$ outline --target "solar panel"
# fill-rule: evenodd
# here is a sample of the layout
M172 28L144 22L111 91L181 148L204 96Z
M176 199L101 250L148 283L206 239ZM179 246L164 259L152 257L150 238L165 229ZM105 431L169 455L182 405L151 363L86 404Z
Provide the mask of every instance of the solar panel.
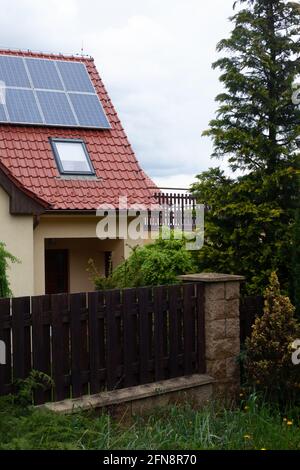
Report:
M6 89L6 104L9 116L9 121L16 123L43 124L43 121L38 108L34 94L32 90L20 89Z
M75 62L57 61L57 64L67 91L71 91L86 92L95 93L95 91L85 67L83 63Z
M21 57L9 56L0 56L0 80L4 81L6 86L19 87L25 87L30 88L30 84L29 80L23 60Z
M97 95L89 95L76 93L70 93L69 95L71 100L80 125L83 126L92 127L109 128L110 126L106 117L101 107Z
M54 61L38 59L28 59L27 57L26 61L33 85L35 88L55 90L63 90L64 88L56 68Z
M5 112L5 106L0 104L0 122L7 122L27 124L35 124L53 126L80 127L109 129L110 125L92 83L86 68L82 62L33 58L31 57L0 56L0 81L5 83L8 117Z
M0 121L8 122L7 121L6 115L5 112L4 107L1 103L0 105Z
M55 92L41 91L37 91L37 95L46 123L50 125L69 125L76 126L77 122L75 118L65 93Z

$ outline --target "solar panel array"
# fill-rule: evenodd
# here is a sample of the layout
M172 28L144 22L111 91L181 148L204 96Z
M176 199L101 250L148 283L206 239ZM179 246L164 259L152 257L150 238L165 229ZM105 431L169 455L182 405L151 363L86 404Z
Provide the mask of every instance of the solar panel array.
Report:
M13 56L0 56L0 99L0 122L19 124L32 124L39 125L109 129L110 125L90 78L84 63L80 62Z

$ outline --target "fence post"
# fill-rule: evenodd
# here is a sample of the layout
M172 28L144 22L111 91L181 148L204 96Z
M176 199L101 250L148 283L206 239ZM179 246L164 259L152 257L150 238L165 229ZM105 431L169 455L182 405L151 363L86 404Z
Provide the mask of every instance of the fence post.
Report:
M212 273L201 273L199 274L180 276L179 278L185 282L198 282L203 283L205 300L204 306L205 316L205 330L206 344L205 348L206 364L206 372L216 379L215 390L216 395L221 395L229 398L235 396L239 389L240 384L239 367L237 360L240 350L240 331L239 312L240 290L240 283L244 281L244 277L232 275Z

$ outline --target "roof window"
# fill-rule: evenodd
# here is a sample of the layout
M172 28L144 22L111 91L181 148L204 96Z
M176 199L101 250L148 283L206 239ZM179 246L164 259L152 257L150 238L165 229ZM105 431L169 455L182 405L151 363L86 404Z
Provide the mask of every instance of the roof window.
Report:
M57 165L60 173L64 175L95 175L95 171L94 169L87 150L85 144L82 140L70 139L51 139L51 143Z

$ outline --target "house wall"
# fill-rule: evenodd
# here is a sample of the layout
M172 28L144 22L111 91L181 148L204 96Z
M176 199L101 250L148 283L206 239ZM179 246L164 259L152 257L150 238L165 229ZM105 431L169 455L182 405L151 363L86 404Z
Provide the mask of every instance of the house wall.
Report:
M95 216L73 216L45 215L40 217L40 222L34 232L34 289L35 295L43 295L45 291L45 247L51 248L51 243L53 248L65 248L69 249L70 261L70 292L88 291L93 290L93 286L86 271L89 258L93 258L96 262L98 267L104 272L104 251L112 251L112 263L114 268L131 254L128 245L133 246L137 244L143 244L142 240L135 241L119 239L102 240L96 239L96 228L98 220Z
M0 187L0 240L6 244L7 250L19 259L20 263L11 265L8 273L11 289L14 296L34 295L34 290L33 239L33 216L10 215L9 206L10 202L9 197L5 191Z
M93 291L94 287L93 283L90 278L90 274L87 272L88 262L89 259L93 259L98 270L101 275L105 275L105 264L104 251L114 251L119 248L120 240L111 240L103 242L97 239L87 238L77 239L79 238L67 239L63 238L59 239L55 239L46 239L46 249L67 249L69 253L69 285L71 293Z

